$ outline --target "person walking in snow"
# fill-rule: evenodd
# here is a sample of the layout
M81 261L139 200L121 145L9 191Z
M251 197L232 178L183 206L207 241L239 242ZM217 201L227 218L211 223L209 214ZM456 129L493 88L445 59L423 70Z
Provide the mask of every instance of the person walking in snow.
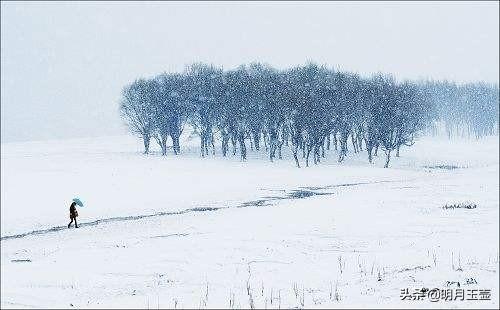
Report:
M76 209L76 203L74 200L70 206L70 210L69 208L70 214L70 218L71 220L69 224L68 223L68 228L70 228L70 226L73 222L74 219L75 223L75 228L78 228L77 222L76 218L78 217L78 213Z

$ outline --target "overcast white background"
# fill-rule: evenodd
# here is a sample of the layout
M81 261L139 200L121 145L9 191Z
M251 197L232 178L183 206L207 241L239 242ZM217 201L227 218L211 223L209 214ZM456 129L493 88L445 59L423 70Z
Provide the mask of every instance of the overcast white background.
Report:
M230 68L253 61L262 61L281 68L302 64L309 60L366 75L380 71L394 74L400 79L435 78L462 82L483 80L498 83L499 67L499 2L422 2L402 3L282 2L188 3L184 2L124 3L93 3L59 2L41 3L1 2L1 142L119 134L125 132L118 111L121 88L138 77L146 77L165 71L181 71L187 63L202 61Z

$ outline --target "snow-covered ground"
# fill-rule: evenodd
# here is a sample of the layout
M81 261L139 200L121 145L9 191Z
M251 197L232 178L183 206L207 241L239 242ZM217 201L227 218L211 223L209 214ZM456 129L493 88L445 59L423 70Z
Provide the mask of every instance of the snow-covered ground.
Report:
M338 164L332 149L320 165L297 169L286 150L285 159L270 163L263 152L250 152L247 162L241 162L237 156L222 159L219 155L199 158L196 138L184 142L182 156L142 155L141 141L125 136L87 139L1 144L1 307L64 307L214 308L363 307L477 307L499 308L499 183L498 136L475 140L452 140L423 137L411 148L401 149L401 158L392 158L390 169L384 169L382 155L371 165L367 163L366 152L351 155L344 163ZM457 289L457 281L464 290L491 289L491 300L419 301L401 300L401 290L422 288ZM80 228L67 230L69 202L77 195L86 203L79 211ZM445 204L475 203L476 209L444 209Z

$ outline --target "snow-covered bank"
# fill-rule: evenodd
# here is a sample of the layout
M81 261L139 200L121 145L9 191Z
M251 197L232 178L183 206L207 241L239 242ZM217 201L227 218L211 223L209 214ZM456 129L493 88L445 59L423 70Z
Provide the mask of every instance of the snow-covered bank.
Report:
M2 144L1 169L2 236L58 226L66 221L68 205L73 197L80 196L88 205L81 211L81 221L85 220L180 210L196 207L226 205L246 200L256 199L268 194L267 190L279 190L296 188L302 186L318 186L351 182L382 180L403 180L435 173L438 169L423 169L443 165L458 167L474 167L498 164L498 140L494 137L481 140L455 141L423 139L410 149L402 149L402 157L392 159L392 169L382 169L383 155L376 159L376 163L370 166L367 162L365 152L351 156L342 164L336 163L336 152L331 150L321 165L296 170L286 151L284 160L272 162L267 161L265 152L250 152L248 162L241 162L237 156L228 158L212 157L201 159L198 153L196 139L184 141L184 155L178 156L141 155L141 142L129 136L92 139L77 139L64 142L58 141Z
M68 201L78 194L86 203L79 219L84 223L101 218L152 213L206 206L231 206L305 187L318 187L317 192L331 193L299 199L277 200L263 207L234 208L109 223L2 241L2 307L125 307L249 307L252 301L257 308L314 307L481 307L498 308L499 235L498 220L498 136L480 140L457 141L423 138L412 149L402 149L401 158L393 158L392 168L382 169L382 157L372 166L367 163L365 153L350 157L345 163L337 164L334 150L321 165L297 169L290 159L269 163L263 154L250 156L246 163L236 158L199 158L195 146L186 149L183 156L142 156L140 142L128 137L117 137L48 143L2 144L2 236L67 224ZM456 288L452 282L460 282L463 289L491 289L491 301L400 301L401 288ZM475 202L476 209L443 209L444 204ZM347 183L362 183L356 186L335 186Z

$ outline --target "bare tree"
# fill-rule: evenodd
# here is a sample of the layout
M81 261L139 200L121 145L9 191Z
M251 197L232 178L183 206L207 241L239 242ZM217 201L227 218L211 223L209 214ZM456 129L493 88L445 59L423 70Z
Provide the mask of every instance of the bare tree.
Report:
M150 140L153 134L155 122L153 112L153 106L151 90L150 86L147 81L143 79L139 79L124 88L122 94L122 99L120 105L120 113L132 133L137 135L143 139L144 149L145 154L149 153Z

